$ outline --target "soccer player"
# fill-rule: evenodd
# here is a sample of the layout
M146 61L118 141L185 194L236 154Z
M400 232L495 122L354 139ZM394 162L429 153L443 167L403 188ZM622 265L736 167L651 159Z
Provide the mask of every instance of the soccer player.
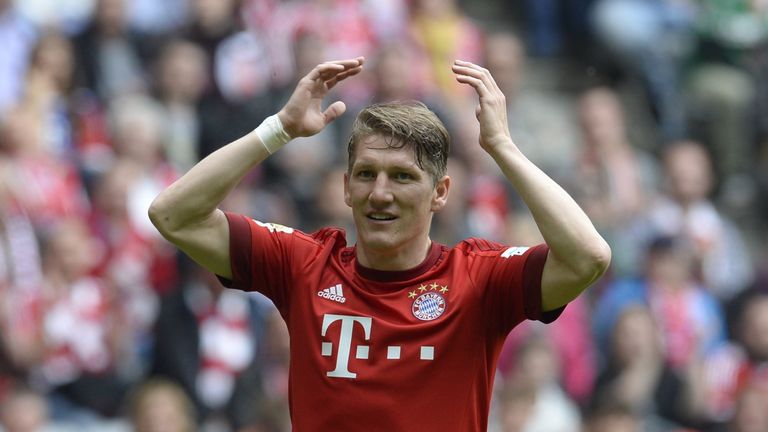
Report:
M552 322L567 304L605 272L610 260L610 249L572 198L518 150L508 132L504 96L486 69L458 60L451 66L457 80L472 87L479 96L480 147L491 155L530 209L546 243L533 247L511 247L480 239L469 239L452 248L430 241L429 233L432 216L446 205L451 184L446 168L449 136L434 114L418 103L394 103L370 106L358 114L348 146L349 164L344 179L345 201L353 213L358 243L348 248L344 231L328 227L311 234L221 211L217 207L248 171L293 138L316 134L346 110L339 100L323 110L321 105L330 87L362 71L364 58L322 63L301 80L286 105L254 131L212 153L154 200L149 216L162 234L203 266L214 272L233 288L258 291L271 298L286 322L290 333L290 405L294 431L485 431L497 356L508 332L524 319Z

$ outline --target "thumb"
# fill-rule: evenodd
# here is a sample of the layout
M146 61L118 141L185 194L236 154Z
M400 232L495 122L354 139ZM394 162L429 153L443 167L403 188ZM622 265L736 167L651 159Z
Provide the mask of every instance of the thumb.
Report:
M324 111L325 121L326 125L328 124L343 114L346 110L346 105L341 101L337 101L332 104Z

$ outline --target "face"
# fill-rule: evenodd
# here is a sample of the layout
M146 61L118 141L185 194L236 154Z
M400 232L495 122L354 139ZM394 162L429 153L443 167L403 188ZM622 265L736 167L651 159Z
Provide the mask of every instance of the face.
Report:
M660 356L660 341L652 318L647 310L635 307L626 310L621 315L614 329L612 344L612 350L614 355L621 365L626 365L640 360L644 361L651 358Z
M344 177L345 201L352 210L357 232L358 246L368 251L383 254L398 254L421 250L427 241L433 212L439 211L446 203L450 181L446 175L435 184L431 175L416 164L414 152L409 145L396 150L388 146L388 139L375 135L358 143L351 169Z
M746 308L742 316L742 341L745 346L753 356L762 361L768 360L768 297L760 296L751 302Z
M139 411L135 423L137 432L158 432L162 431L171 432L184 432L192 430L190 420L187 416L183 403L178 397L175 392L165 388L161 387L152 390L139 405Z
M666 174L671 192L676 199L684 203L689 203L704 199L708 196L712 185L712 175L709 157L703 148L693 143L683 143L669 152L664 158Z
M525 54L523 46L517 38L509 34L492 35L486 42L485 57L487 67L491 72L499 86L506 95L514 95L521 84Z
M613 92L604 88L596 88L585 93L580 99L578 111L581 128L586 144L598 147L598 150L614 146L624 141L625 137L625 128L621 103Z

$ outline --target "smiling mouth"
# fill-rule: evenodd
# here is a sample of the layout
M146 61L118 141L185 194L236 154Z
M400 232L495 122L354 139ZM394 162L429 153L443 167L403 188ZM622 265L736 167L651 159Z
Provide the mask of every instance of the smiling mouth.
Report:
M384 222L391 221L396 219L396 217L391 215L375 214L370 214L366 216L369 220L380 222Z

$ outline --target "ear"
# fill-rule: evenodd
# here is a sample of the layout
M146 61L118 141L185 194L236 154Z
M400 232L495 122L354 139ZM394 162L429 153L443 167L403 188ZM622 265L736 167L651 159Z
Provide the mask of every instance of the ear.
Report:
M345 204L351 208L352 207L351 203L351 199L349 189L349 174L345 171L343 180L344 188L344 200Z
M447 203L451 181L451 178L445 174L436 184L432 200L431 207L431 211L434 212L440 211Z

